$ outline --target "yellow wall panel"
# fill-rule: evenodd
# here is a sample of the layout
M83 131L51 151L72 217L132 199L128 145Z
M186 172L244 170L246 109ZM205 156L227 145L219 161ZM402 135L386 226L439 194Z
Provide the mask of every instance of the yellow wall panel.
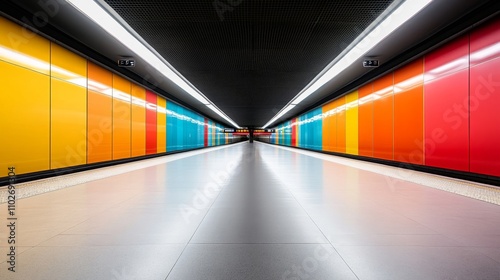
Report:
M0 17L0 58L1 60L45 74L49 75L50 67L50 41L30 31L26 28L12 22L4 18Z
M112 160L112 100L112 73L90 62L88 64L88 84L87 133L87 163L94 163Z
M71 166L86 164L87 154L87 92L86 88L82 87L53 78L51 80L51 131L51 169L61 168Z
M131 155L131 94L130 96L131 88L131 82L113 73L113 160L118 159L129 158Z
M358 155L358 91L354 91L346 95L346 153L354 155Z
M87 86L87 60L84 58L52 42L51 47L51 77L60 79L70 83L85 87Z
M4 62L0 60L0 83L2 87L2 91L0 95L0 129L2 136L0 139L0 172L4 172L0 177L7 176L7 167L15 165L17 174L21 174L45 170L49 170L49 166L50 96L50 81L49 76Z
M166 152L166 135L167 131L166 126L166 117L167 119L166 110L166 100L158 95L157 100L157 151L158 153L162 153Z
M132 147L131 156L133 157L145 155L146 149L146 110L145 106L146 94L146 90L142 87L132 83L131 94L132 92L132 137L132 141L131 145Z

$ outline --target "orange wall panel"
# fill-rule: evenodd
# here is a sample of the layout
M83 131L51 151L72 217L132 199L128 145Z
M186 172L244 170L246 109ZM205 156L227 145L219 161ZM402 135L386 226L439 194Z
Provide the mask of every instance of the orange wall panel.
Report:
M336 124L336 128L337 126L336 133L337 144L335 150L335 151L341 153L345 153L346 151L346 119L345 100L345 96L343 96L334 101L334 103L337 110L336 117L337 120Z
M394 100L393 91L393 72L378 79L373 82L373 98L374 96L373 107L373 156L377 158L393 160L393 98Z
M90 62L88 64L88 92L87 123L87 163L93 163L112 160L112 73Z
M146 90L142 87L132 83L131 94L132 92L132 132L131 130L132 135L131 144L132 148L131 155L133 157L141 156L145 155L146 151Z
M394 158L396 161L422 165L424 163L423 136L423 59L421 58L399 69L394 72Z
M373 157L373 103L372 99L373 87L372 83L370 83L358 89L359 100L358 103L358 134L359 140L358 138L359 155L364 156Z
M346 102L346 153L356 155L358 155L358 91L353 91L345 96Z
M334 102L330 102L322 107L322 112L324 115L322 122L322 146L324 151L334 151L336 144L336 117L333 110L335 105ZM299 135L299 133L296 134Z
M131 94L130 96L131 88L131 82L115 74L113 74L113 159L118 159L129 158L131 155Z

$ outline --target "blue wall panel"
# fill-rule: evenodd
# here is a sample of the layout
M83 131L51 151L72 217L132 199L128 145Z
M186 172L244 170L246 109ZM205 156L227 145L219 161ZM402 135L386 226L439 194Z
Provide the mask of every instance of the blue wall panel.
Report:
M299 117L300 132L300 136L299 147L304 147L304 148L320 150L322 149L322 109L318 108L303 115ZM290 133L291 135L291 128Z
M190 110L172 102L167 102L167 151L174 151L188 149L199 148L204 146L204 118L196 113ZM208 146L213 146L212 141L211 127L215 126L215 122L209 121ZM222 135L223 141L217 141L215 145L225 144L225 140L224 135Z

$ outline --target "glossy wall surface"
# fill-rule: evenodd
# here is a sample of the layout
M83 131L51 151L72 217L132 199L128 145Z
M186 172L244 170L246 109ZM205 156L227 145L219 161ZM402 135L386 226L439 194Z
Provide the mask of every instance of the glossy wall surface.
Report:
M232 135L222 133L222 126L196 113L168 100L149 90L97 65L53 42L26 30L21 26L0 17L0 82L1 86L0 101L0 169L6 172L0 173L0 177L6 177L8 167L16 167L16 174L23 174L102 162L225 144L232 142Z
M270 139L271 143L362 156L399 162L495 176L500 176L500 120L498 112L500 108L500 18L493 20L409 63L343 96L324 105L277 126L276 132Z

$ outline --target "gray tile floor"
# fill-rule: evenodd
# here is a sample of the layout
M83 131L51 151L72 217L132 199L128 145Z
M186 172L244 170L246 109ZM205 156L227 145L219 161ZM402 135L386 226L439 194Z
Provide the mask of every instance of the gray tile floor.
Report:
M261 143L244 143L115 176L24 199L18 200L17 260L15 273L8 272L6 235L6 204L0 204L0 279L80 279L105 280L156 279L161 280L228 279L360 279L364 280L445 279L453 280L500 279L500 206L408 182L400 182L395 186L383 175L323 160Z

